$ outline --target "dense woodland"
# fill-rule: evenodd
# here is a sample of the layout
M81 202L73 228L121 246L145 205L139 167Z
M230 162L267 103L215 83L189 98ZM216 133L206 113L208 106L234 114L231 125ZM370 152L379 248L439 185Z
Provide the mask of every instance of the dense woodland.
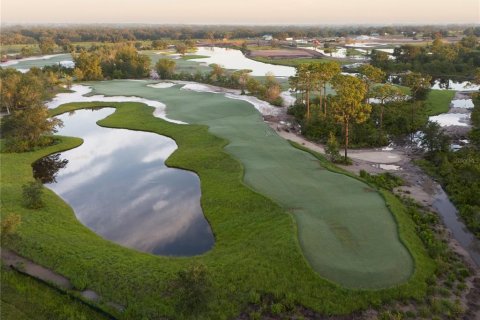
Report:
M334 143L336 139L341 139L345 148L345 161L347 161L346 149L350 146L361 147L382 146L393 140L403 138L421 129L427 122L427 109L425 101L430 88L430 76L417 73L406 74L401 80L404 87L396 86L386 82L386 73L380 69L369 65L362 66L357 77L348 76L340 74L340 67L336 62L303 64L298 67L296 76L290 79L291 85L300 95L295 106L288 111L302 124L302 133L310 139ZM327 94L326 84L330 82L336 94Z
M440 35L437 35L432 45L423 47L411 45L404 45L395 49L393 54L394 60L390 58L388 54L374 49L371 55L371 64L381 69L390 74L403 73L409 71L419 72L428 74L434 77L448 77L450 78L461 77L473 78L475 68L480 67L480 46L478 39L475 35L470 35L465 37L458 43L453 44L445 43L442 39Z
M2 28L1 45L14 44L35 44L46 38L51 38L61 46L67 43L76 42L117 42L141 40L149 40L172 39L176 40L199 39L240 39L260 37L266 34L271 34L276 38L281 40L287 37L345 37L351 35L362 35L374 33L382 34L414 36L420 34L425 37L433 37L439 33L445 36L461 34L480 36L480 27L476 26L397 26L224 26L201 26L183 25L172 26L156 25L144 26L140 25L120 26L99 24L94 26L73 26L51 27L42 26L32 27L13 26Z

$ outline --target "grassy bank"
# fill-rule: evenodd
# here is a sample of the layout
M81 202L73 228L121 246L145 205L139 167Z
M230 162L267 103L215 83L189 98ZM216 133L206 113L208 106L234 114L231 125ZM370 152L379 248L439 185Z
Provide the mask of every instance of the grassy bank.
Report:
M98 313L91 308L60 292L44 284L29 277L12 270L2 265L1 274L1 300L0 317L4 320L27 320L31 319L44 320L49 320L53 319L60 320L83 319L95 320L106 319L106 317Z
M427 96L426 100L427 114L430 116L438 115L439 114L448 112L449 108L450 108L450 104L455 95L455 91L451 90L430 90Z
M32 179L30 164L36 159L75 145L73 140L63 139L64 143L46 149L24 154L1 154L2 178L2 213L15 212L22 215L20 240L11 246L24 255L67 276L73 283L93 289L107 299L126 306L125 318L140 318L177 317L174 298L166 294L169 280L179 271L197 261L205 264L213 282L214 292L204 318L227 319L239 313L253 296L269 293L326 314L344 314L397 298L421 298L427 290L426 279L433 273L433 264L415 236L409 238L403 230L414 232L408 222L400 226L400 235L415 259L415 272L406 283L382 290L348 290L325 280L312 270L302 255L296 236L296 228L291 216L269 199L247 188L241 180L244 168L223 150L227 141L212 135L204 125L174 125L151 116L152 108L136 103L86 103L67 105L55 110L54 114L92 106L112 106L118 109L113 115L98 123L104 126L154 132L174 138L180 148L167 160L167 165L193 170L199 174L202 184L202 206L215 234L216 242L214 249L205 255L189 258L174 258L154 256L127 249L100 238L77 221L71 209L53 192L47 191L45 197L46 207L35 212L20 206L20 185ZM409 220L400 210L402 218Z

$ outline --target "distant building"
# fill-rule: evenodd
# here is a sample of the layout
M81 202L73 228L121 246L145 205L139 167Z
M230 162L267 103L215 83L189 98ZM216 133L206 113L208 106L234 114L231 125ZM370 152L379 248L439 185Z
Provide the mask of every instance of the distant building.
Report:
M293 37L288 37L284 39L287 41L293 41Z
M296 39L295 42L297 44L308 44L308 41L305 39Z
M264 39L262 40L269 41L273 40L273 36L271 35L264 35L262 38Z

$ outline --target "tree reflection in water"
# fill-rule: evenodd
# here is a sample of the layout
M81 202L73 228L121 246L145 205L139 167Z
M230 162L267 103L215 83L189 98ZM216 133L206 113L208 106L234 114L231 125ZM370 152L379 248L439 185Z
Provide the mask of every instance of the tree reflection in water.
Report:
M36 161L32 164L34 178L39 180L44 184L57 182L56 180L56 176L59 170L65 168L68 163L68 159L60 159L60 154L54 154L56 155L51 155L43 158Z

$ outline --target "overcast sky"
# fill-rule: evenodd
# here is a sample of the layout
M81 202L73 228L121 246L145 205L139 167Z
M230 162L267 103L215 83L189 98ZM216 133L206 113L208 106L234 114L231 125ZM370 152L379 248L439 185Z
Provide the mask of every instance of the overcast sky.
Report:
M462 23L480 23L480 0L316 0L149 0L1 0L1 17L3 23L105 23L212 24L382 24L405 23L425 24Z

